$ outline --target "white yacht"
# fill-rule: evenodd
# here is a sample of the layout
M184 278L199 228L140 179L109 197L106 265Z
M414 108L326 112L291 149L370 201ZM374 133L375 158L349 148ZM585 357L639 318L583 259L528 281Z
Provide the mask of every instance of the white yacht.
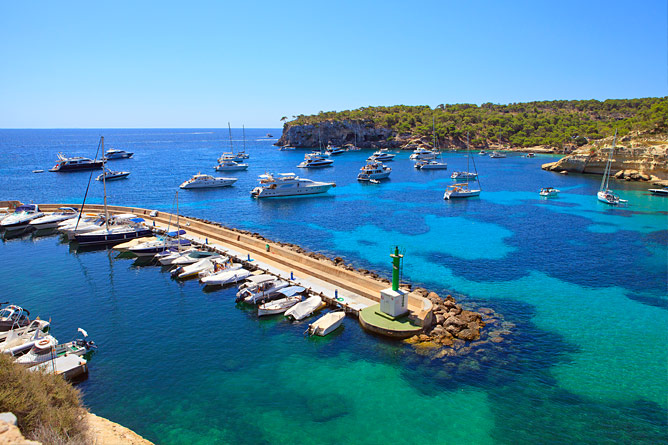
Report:
M437 157L437 153L431 150L430 150L421 147L414 150L412 154L410 155L409 159L416 161L423 160L432 160Z
M441 161L435 160L421 160L415 163L414 167L421 170L447 170L447 163Z
M624 205L628 203L628 201L620 198L618 194L609 189L609 181L611 174L611 166L616 143L617 131L616 129L615 134L613 139L613 143L608 160L607 161L600 187L599 191L597 193L597 199L600 201L610 205Z
M231 159L223 159L218 165L213 168L217 171L242 171L248 169L248 164L240 162L235 161Z
M388 149L380 149L372 154L369 158L367 158L368 161L372 161L384 162L393 161L394 157L397 155L395 154L390 153Z
M78 216L79 212L75 209L70 207L60 207L59 211L46 215L40 217L30 221L29 225L37 229L47 229L54 228L58 227L59 223L69 220Z
M477 179L478 175L478 174L474 172L460 171L456 171L452 173L451 178L455 180L473 180Z
M95 178L98 181L104 181L102 180L108 181L126 178L131 173L128 171L112 171L105 168L103 172Z
M14 212L0 221L0 228L7 230L13 230L24 229L28 227L30 222L45 215L41 212L40 212L36 204L26 204L17 207Z
M256 198L263 198L306 195L325 193L331 188L337 185L334 183L318 182L296 176L294 173L281 173L276 175L270 174L260 175L260 186L256 187L251 191L251 195Z
M392 170L392 169L379 162L370 162L361 168L357 178L360 181L376 181L388 178Z
M505 158L507 157L505 153L496 151L494 151L488 156L491 158Z
M231 186L236 182L238 178L224 178L214 177L209 175L198 173L188 180L182 183L180 186L181 189L206 188L220 187Z
M344 153L346 150L341 147L336 147L329 144L326 148L326 152L330 155L338 155Z
M134 153L118 149L113 149L113 148L106 151L104 156L103 158L104 160L125 159L130 158L132 157Z
M300 163L297 167L302 168L319 168L328 167L332 165L334 161L330 159L325 159L321 153L313 152L315 153L307 153L305 156L304 161Z
M444 199L463 198L479 196L481 190L477 189L471 189L468 183L460 183L452 185L446 187L446 191L444 193Z

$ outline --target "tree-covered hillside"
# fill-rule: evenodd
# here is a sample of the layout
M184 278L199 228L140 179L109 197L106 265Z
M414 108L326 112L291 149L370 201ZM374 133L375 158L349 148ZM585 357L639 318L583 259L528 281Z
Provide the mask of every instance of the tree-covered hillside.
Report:
M358 121L362 124L392 129L398 134L412 134L431 137L433 120L439 141L462 141L469 132L472 145L483 145L490 142L507 144L517 147L544 145L559 147L566 145L583 145L590 139L599 139L613 134L616 128L621 136L633 131L664 133L668 132L668 97L658 98L624 99L567 101L563 100L520 103L501 105L486 103L481 105L469 104L440 105L433 109L428 106L415 106L365 107L354 110L322 112L309 116L295 116L285 126L316 124L325 121Z

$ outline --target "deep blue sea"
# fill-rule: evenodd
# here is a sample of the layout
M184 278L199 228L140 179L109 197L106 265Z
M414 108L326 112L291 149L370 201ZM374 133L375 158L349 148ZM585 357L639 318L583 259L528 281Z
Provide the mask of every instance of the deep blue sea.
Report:
M540 164L558 159L549 155L495 159L474 155L483 191L478 199L443 201L442 196L452 170L466 169L466 157L460 153L444 153L449 170L425 172L414 169L406 151L394 158L390 180L378 185L357 183L355 174L372 151L349 152L336 157L332 168L302 172L297 166L306 151L280 152L266 134L280 135L280 129L247 129L245 144L250 166L247 172L215 173L212 166L230 143L227 129L119 129L111 130L0 130L0 198L39 203L81 203L90 173L31 173L35 169L49 170L58 152L94 158L100 136L105 136L106 146L136 152L133 159L109 162L112 169L132 171L128 179L107 183L108 203L173 211L177 185L199 172L240 178L232 188L179 192L180 213L260 233L274 240L293 243L390 276L390 250L395 244L405 249L404 280L441 292L452 292L464 305L491 308L503 315L504 343L484 344L465 356L436 358L414 352L413 347L367 335L352 318L330 338L304 338L307 321L291 325L280 317L259 321L253 310L234 305L234 289L204 292L197 281L178 283L159 267L141 265L110 250L75 252L58 236L10 238L0 243L1 301L13 301L52 321L53 333L63 342L75 337L77 327L85 328L100 347L90 361L90 377L78 386L90 411L120 423L159 444L264 443L306 444L507 443L668 443L668 199L649 195L646 184L611 181L612 187L630 202L627 208L612 208L595 200L601 177L572 174L565 176L541 170ZM324 196L254 201L249 193L264 172L296 172L313 180L336 181L337 187ZM92 180L87 200L102 203L102 184ZM557 199L541 200L537 192L548 185L562 190ZM243 149L242 129L233 129L234 150Z

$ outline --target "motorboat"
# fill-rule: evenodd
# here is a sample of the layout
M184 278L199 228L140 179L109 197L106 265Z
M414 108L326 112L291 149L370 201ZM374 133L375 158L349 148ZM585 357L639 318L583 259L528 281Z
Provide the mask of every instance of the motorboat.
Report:
M470 188L468 183L459 183L453 185L447 186L444 195L444 199L462 198L466 198L470 197L479 196L481 190Z
M397 154L394 154L390 153L388 149L380 149L372 154L368 159L367 157L367 161L376 162L384 162L393 161L393 160L396 155Z
M450 177L455 180L473 180L477 179L478 175L478 174L474 172L458 171L454 171Z
M222 258L217 254L206 258L204 258L194 263L179 267L171 271L171 276L178 279L183 280L197 276L201 271L214 268L214 264L213 260L217 258Z
M73 219L79 215L79 212L75 209L71 207L59 207L59 211L44 215L29 222L29 225L37 230L44 229L56 228L61 222Z
M0 221L0 228L7 230L13 230L24 229L28 227L30 222L45 215L41 212L40 212L36 204L25 204L17 207L14 212Z
M279 151L292 151L296 150L296 147L290 146L281 146L279 149Z
M276 279L275 275L267 274L258 274L248 277L239 287L239 291L247 288L256 286L259 284Z
M328 144L325 151L330 155L338 155L344 153L346 150L341 147L336 147Z
M532 152L530 152L526 154L525 157L527 158L531 158L535 157L535 154Z
M345 316L345 311L334 311L326 314L321 317L313 323L309 324L307 331L309 335L325 336L337 329L342 323Z
M231 186L236 182L238 178L228 178L214 177L209 175L198 173L188 180L182 183L180 186L181 189L207 188L220 187Z
M14 339L25 337L32 337L30 336L40 337L46 335L50 327L50 322L43 320L41 320L37 317L27 325L22 326L14 325L14 327L5 331L0 331L0 345L3 345L5 341L10 342Z
M105 217L102 215L87 214L88 216L80 218L78 217L63 222L58 225L57 229L65 234L69 240L73 240L75 235L78 234L94 231L101 229L105 222ZM110 222L110 224L115 223L115 220Z
M668 196L668 187L665 187L661 189L648 189L652 194L657 195L664 196Z
M141 218L132 218L125 223L111 226L107 224L104 228L74 235L74 240L81 246L97 246L118 244L132 239L144 237L152 235L152 230L142 224L145 221Z
M200 278L200 282L206 286L223 286L229 284L235 284L251 275L251 271L241 268L229 269Z
M31 321L29 318L30 312L17 305L8 305L0 310L0 333L9 331L16 328L22 328L30 325Z
M274 315L283 313L298 303L302 301L302 295L295 295L297 296L287 297L261 304L258 308L258 316Z
M165 236L153 241L148 241L128 248L127 251L139 257L150 257L169 249L177 249L180 247L187 247L191 244L190 240L176 237L186 233L182 230L177 232L170 232Z
M262 282L258 284L246 287L238 291L236 298L236 302L242 302L249 304L257 304L266 302L278 298L280 295L278 291L291 285L288 282L274 277L273 279Z
M242 265L240 263L236 263L232 262L231 258L227 257L220 257L212 260L213 266L212 268L203 270L198 273L198 276L200 280L203 278L220 273L241 269L242 269Z
M484 150L481 150L478 154L481 156L486 156L487 154L488 153Z
M47 333L49 329L35 329L28 334L24 331L19 333L20 330L12 330L8 331L5 339L0 344L0 353L11 355L16 357L24 354L31 350L35 344L45 338L52 337ZM48 321L44 323L48 325Z
M82 357L75 355L63 355L36 365L29 367L27 371L58 375L70 380L78 378L88 373L87 360Z
M248 164L239 162L232 160L228 159L224 159L216 166L213 168L217 171L242 171L248 169Z
M158 241L160 238L153 236L138 238L119 244L113 246L112 249L121 252L128 251L132 247L145 243L153 241Z
M220 256L219 253L191 248L180 252L172 252L168 255L160 256L158 260L161 265L165 265L184 266L196 263L204 259L211 258L216 258Z
M287 310L284 314L287 318L292 320L297 321L304 319L323 307L324 305L321 296L315 295L310 297L304 301L298 303L291 308Z
M325 159L321 153L313 152L315 153L307 153L305 156L304 161L297 165L297 167L302 168L321 168L328 167L332 165L334 161L330 159Z
M239 162L249 158L249 155L244 152L232 153L234 152L225 152L218 158L218 162L220 163L224 161L229 160L237 162Z
M267 133L266 136L268 138L273 138L273 135L269 133Z
M539 193L541 197L547 197L545 198L553 197L557 197L560 191L560 190L551 187L547 187L545 188L541 188L540 192Z
M432 160L437 157L437 153L431 150L421 147L419 147L413 151L413 152L408 159L416 161L423 160Z
M132 157L134 153L118 149L112 149L114 148L107 150L104 155L103 160L108 160L125 159L130 158Z
M388 178L392 170L391 168L379 162L369 162L361 168L360 167L360 172L356 178L360 181L364 181L379 180Z
M507 156L505 153L497 151L493 151L489 156L491 158L506 158Z
M294 173L281 173L276 175L272 174L259 175L259 179L260 185L251 191L251 196L258 198L266 198L318 194L327 192L330 188L335 187L336 183L318 182L296 176Z
M86 340L87 336L84 330L79 328L79 331L84 333L84 338L74 340L64 344L58 344L57 340L51 336L47 336L35 343L29 352L15 359L15 363L28 366L33 366L43 362L53 360L59 357L70 355L79 356L83 356L95 347L95 342Z
M609 181L611 174L611 166L616 143L617 133L616 129L612 146L605 168L599 191L597 193L597 199L602 202L611 205L622 205L628 203L628 201L620 198L620 196L613 191L609 189Z
M102 168L103 164L102 160L98 161L83 157L65 157L62 153L58 153L58 162L48 171L55 172L62 172L84 170L88 170Z
M441 161L433 160L420 160L414 164L414 167L421 170L447 170L447 163Z
M131 172L125 171L113 171L108 169L104 169L103 173L102 173L96 177L96 181L104 181L102 180L108 181L122 179L127 178Z

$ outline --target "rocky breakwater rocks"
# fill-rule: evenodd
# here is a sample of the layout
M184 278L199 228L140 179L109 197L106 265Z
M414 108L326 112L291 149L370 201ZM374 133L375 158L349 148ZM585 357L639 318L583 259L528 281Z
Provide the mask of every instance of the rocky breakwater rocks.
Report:
M428 299L432 302L434 315L433 324L422 333L405 340L405 342L412 345L418 354L427 355L433 358L441 358L449 356L462 356L470 353L476 348L490 344L497 345L505 341L511 334L510 329L515 325L503 321L503 317L489 308L479 308L475 311L463 308L452 295L447 295L444 299L435 293L422 288L417 288L411 292Z
M401 143L394 138L395 134L393 130L387 128L377 127L370 123L348 120L341 121L327 121L316 124L297 125L288 123L284 124L283 133L275 145L282 146L292 146L301 148L324 147L330 143L336 146L342 146L355 144L362 148L399 148Z
M626 147L620 143L632 143L624 137L616 147L611 166L611 173L620 179L639 181L651 181L658 184L668 181L668 142L665 137L656 137L651 138L635 139L632 144L643 144L632 148ZM542 169L557 172L570 172L594 174L603 174L609 155L609 150L612 145L612 138L607 138L584 146L556 162L547 163L542 165Z

